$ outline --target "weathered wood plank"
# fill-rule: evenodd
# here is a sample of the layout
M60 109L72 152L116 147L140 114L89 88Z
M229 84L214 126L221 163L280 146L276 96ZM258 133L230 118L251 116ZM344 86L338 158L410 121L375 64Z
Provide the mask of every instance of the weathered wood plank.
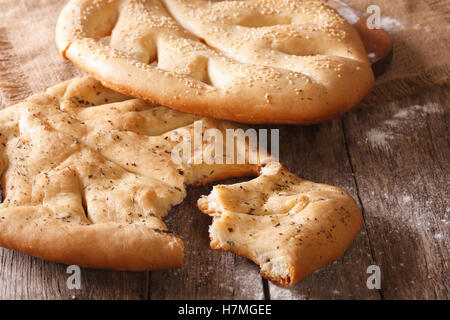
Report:
M349 192L357 200L357 192L348 157L340 119L319 125L306 127L282 127L280 134L280 160L288 169L304 178L317 182L329 184L341 187ZM300 283L290 288L283 288L270 284L270 299L379 299L381 295L375 290L369 290L366 285L367 275L366 268L374 263L370 255L370 248L365 228L363 229L356 241L347 251L343 258L303 279Z
M81 269L81 290L70 290L67 285L67 280L70 275L66 273L67 269L65 265L43 261L11 250L0 249L0 299L36 299L40 300L57 299L91 299L95 300L106 299L145 299L148 295L148 272L136 273L85 269Z
M449 186L450 176L449 127L448 105L450 96L448 88L432 88L412 97L408 97L396 102L369 107L348 114L345 119L345 131L361 200L365 210L365 218L376 259L382 271L382 291L386 299L449 299Z
M21 101L32 93L31 89L28 85L26 76L20 68L20 60L15 56L13 47L8 38L7 29L0 27L0 110L6 107Z
M212 250L209 245L208 227L211 223L211 218L199 211L196 207L196 202L201 195L209 194L211 187L204 187L200 188L191 188L185 201L171 212L166 221L170 229L182 238L185 244L185 265L183 269L151 272L151 299L264 299L262 281L256 266L247 260L226 252ZM238 180L229 180L224 183L233 183Z

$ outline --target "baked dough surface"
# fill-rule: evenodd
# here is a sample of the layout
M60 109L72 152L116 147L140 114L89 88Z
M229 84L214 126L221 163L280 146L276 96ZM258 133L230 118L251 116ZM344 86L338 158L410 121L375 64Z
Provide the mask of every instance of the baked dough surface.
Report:
M198 117L127 97L105 88L93 78L77 78L48 89L46 93L36 95L19 104L0 111L0 166L1 184L4 198L0 208L0 245L48 260L90 267L129 270L150 270L182 266L183 242L169 231L162 220L172 206L179 204L186 197L186 185L199 185L230 177L254 175L258 172L258 165L227 165L189 164L189 160L178 164L173 162L171 152L183 138L180 133L183 128L192 136L193 123ZM234 124L201 118L204 129L214 128L225 132L226 128L234 128ZM202 146L208 148L208 142Z
M61 13L57 27L57 45L62 55L93 75L105 85L120 92L183 111L209 117L248 123L274 123L307 124L320 122L337 116L349 110L360 102L373 86L373 74L363 45L355 29L333 10L321 1L269 0L239 1L167 0L71 0Z
M198 200L198 205L201 210L214 218L210 228L211 248L226 250L248 258L260 265L261 275L280 285L286 286L295 284L307 275L327 264L340 258L356 237L362 225L362 216L359 208L351 196L341 189L304 180L289 172L278 163L271 162L263 168L259 177L251 181L233 185L223 185L215 186L211 194Z

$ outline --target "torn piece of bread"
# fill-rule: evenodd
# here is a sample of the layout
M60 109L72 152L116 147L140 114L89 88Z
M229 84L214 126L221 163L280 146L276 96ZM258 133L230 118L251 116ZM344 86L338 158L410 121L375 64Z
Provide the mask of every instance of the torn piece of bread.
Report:
M248 123L275 123L306 124L317 123L337 116L356 106L372 89L374 78L365 49L356 30L342 17L320 0L268 0L234 1L180 0L71 0L61 13L56 30L56 41L61 54L85 71L93 75L106 86L123 93L167 106L171 108L212 118Z
M260 266L261 274L275 283L286 286L295 284L304 277L319 268L339 258L355 239L362 225L362 216L359 208L351 196L341 189L304 180L286 170L278 163L271 162L263 168L259 177L251 181L232 185L216 185L210 195L199 199L198 208L213 217L213 222L210 228L211 247L233 252L252 260Z

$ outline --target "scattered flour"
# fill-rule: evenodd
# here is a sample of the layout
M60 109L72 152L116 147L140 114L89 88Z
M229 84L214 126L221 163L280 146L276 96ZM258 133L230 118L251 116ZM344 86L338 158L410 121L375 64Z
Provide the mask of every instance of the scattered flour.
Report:
M389 149L389 142L399 135L394 131L398 128L403 128L409 124L413 124L416 128L423 125L423 121L418 121L418 117L422 115L436 114L440 114L443 112L436 103L432 103L424 105L414 105L404 109L402 109L397 112L389 119L385 120L377 127L373 128L366 132L366 140L372 147L379 148Z
M394 115L394 118L406 119L411 118L418 114L418 113L431 114L439 114L443 112L440 110L438 105L434 103L429 103L431 104L421 105L415 105L399 111Z
M356 24L359 20L360 18L352 8L348 8L347 7L339 9L339 13L351 24Z
M434 235L434 238L438 240L443 239L444 238L442 234L443 233L438 233Z
M332 294L335 295L339 295L340 293L340 291L338 290L332 290Z
M366 134L368 141L372 146L381 148L389 146L388 145L388 141L392 139L393 135L387 132L377 128L371 128Z
M383 17L380 18L381 28L389 32L391 32L397 30L397 29L400 30L404 28L404 25L399 21L391 17L385 16Z
M425 30L423 31L430 33L428 32L432 32L433 29L428 25L423 25L417 24L412 27L413 30Z
M239 260L240 262L235 266L234 273L234 294L244 298L245 299L255 300L259 300L264 299L264 294L262 288L262 283L261 278L256 265L246 259L240 258Z
M410 203L412 199L410 195L403 195L400 199L400 201L402 205L406 205L410 204Z
M305 300L309 298L305 295L302 295L297 292L292 288L291 289L285 288L280 287L273 284L270 288L270 292L271 298L278 300Z
M375 62L378 58L376 54L377 53L370 52L372 53L368 53L368 58L369 58L371 62Z

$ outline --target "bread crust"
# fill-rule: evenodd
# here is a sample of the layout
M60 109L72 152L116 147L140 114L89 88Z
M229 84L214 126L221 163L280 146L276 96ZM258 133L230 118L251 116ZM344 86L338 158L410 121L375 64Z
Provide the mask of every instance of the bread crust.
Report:
M135 1L125 0L102 1L72 0L62 11L57 27L57 45L62 55L112 89L175 109L203 116L247 123L269 123L312 124L333 118L349 110L359 103L372 88L374 77L363 45L355 29L335 12L320 1L223 1L213 4L203 0L186 1L176 0L144 0L138 5ZM96 40L111 34L111 43L107 46Z
M69 223L49 218L50 212L41 207L26 206L0 210L0 246L19 251L46 260L72 265L103 269L130 270L136 271L147 270L154 270L183 267L183 255L184 247L183 242L179 238L165 230L153 229L142 225L134 224L126 225L119 223L106 223L81 225L77 223Z

